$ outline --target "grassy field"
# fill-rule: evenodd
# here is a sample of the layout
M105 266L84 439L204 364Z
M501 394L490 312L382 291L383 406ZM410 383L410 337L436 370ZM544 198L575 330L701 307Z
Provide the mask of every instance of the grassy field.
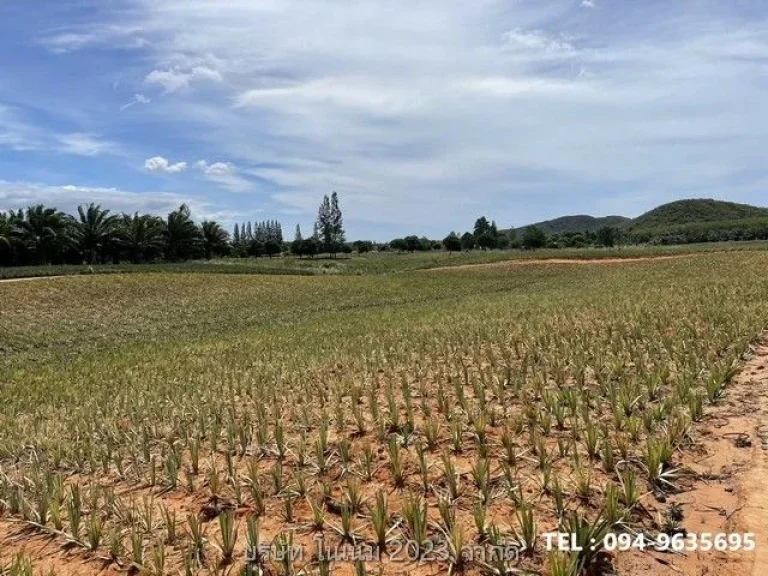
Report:
M539 264L463 269L450 265L498 261L503 253L406 255L291 264L311 267L312 275L227 274L232 268L281 268L286 262L195 264L180 273L163 272L81 276L0 285L0 563L12 574L25 574L28 561L45 574L117 574L127 569L149 574L256 574L259 566L274 574L382 574L454 572L501 574L508 566L558 575L599 569L610 558L588 549L570 556L546 554L538 534L559 528L588 539L610 531L658 531L644 511L680 482L679 453L690 445L693 426L722 395L743 351L768 323L768 252L756 249L708 252L712 246L689 257L610 264ZM330 564L313 554L320 537L339 554L354 551L372 561ZM272 550L245 563L246 551L266 542ZM278 553L291 547L304 552L292 559ZM340 269L319 275L317 267L329 263ZM661 248L652 254L680 253Z
M518 250L501 250L452 253L444 251L405 253L390 252L344 255L338 257L298 258L290 256L252 259L218 259L176 263L99 265L64 265L0 267L0 279L98 274L157 273L184 273L299 275L355 275L386 274L441 267L518 260L561 259L600 259L631 258L709 252L759 250L768 249L768 241L747 242L715 242L698 244L659 246L638 245L612 248L546 249L528 251Z

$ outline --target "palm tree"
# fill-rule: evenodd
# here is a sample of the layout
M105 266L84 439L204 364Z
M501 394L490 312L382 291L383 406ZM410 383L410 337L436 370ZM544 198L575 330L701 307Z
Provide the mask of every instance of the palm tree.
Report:
M0 248L9 249L11 248L11 242L15 226L13 223L10 215L0 211Z
M92 203L86 207L78 206L78 219L73 218L74 226L73 238L78 245L86 260L90 263L94 263L96 257L104 248L106 244L114 238L116 231L117 216L109 216L109 210L103 210L100 205Z
M203 221L201 226L204 250L206 259L210 260L214 254L223 254L227 252L229 245L229 233L221 227L221 225L214 221Z
M47 208L41 204L28 207L24 216L18 223L15 233L20 243L33 253L37 261L44 264L49 262L49 258L55 253L61 251L69 242L68 234L70 230L68 217L62 212L54 208Z
M129 251L131 259L134 263L139 263L151 253L160 252L164 244L165 224L161 218L147 214L139 215L137 211L133 216L127 214L123 214L118 230L118 238L120 243Z
M16 228L16 220L13 212L8 213L0 212L0 263L10 263L13 259L13 245Z
M186 259L193 255L194 251L199 245L201 238L201 233L199 228L195 224L191 218L191 213L189 208L186 204L182 204L177 210L173 211L168 215L166 228L167 250L166 256L173 261Z

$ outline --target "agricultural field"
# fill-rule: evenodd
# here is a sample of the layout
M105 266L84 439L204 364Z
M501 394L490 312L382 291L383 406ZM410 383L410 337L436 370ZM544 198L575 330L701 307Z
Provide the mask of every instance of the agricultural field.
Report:
M703 532L702 510L718 501L708 489L733 493L733 476L702 461L714 443L715 422L759 410L759 393L741 374L768 323L768 251L755 249L670 254L659 252L628 260L499 262L497 257L434 263L403 254L415 264L392 264L396 256L335 274L238 274L188 270L82 275L0 284L0 570L10 575L139 574L416 574L698 574L707 568L722 574L749 574L755 558L735 548L730 556L663 551L659 542L685 530ZM751 521L735 509L750 506L741 499L722 516L723 531L740 532ZM581 550L548 549L545 533L572 534ZM612 550L610 544L629 538L631 550ZM750 454L744 433L726 427Z
M0 267L0 280L39 277L102 274L157 273L308 275L355 275L388 274L443 267L512 261L563 260L600 260L629 259L699 253L757 250L768 250L768 241L745 241L741 242L714 242L695 244L660 246L637 245L608 248L570 248L530 250L499 250L459 252L435 251L407 253L389 252L343 255L336 257L299 258L287 255L271 258L221 258L183 262L101 264L85 265L47 265Z

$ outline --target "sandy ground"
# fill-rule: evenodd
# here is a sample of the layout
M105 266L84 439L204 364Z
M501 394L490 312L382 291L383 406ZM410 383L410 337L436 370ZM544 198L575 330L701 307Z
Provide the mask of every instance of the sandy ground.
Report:
M638 257L618 258L566 259L562 258L540 259L515 259L497 262L476 264L467 264L452 266L443 266L421 270L426 272L452 270L480 270L484 269L495 270L513 269L520 266L549 264L558 265L571 264L575 265L622 264L660 260L668 260L691 257L695 256L695 254L680 254L676 255Z
M654 502L655 511L661 514L672 501L681 504L684 512L683 526L688 533L699 535L703 533L754 533L756 548L751 552L688 551L683 553L636 552L616 557L618 573L653 575L670 574L732 576L763 576L768 574L768 429L768 335L749 355L740 373L734 379L720 403L709 410L705 421L697 426L696 447L683 456L681 464L693 473L692 478L681 482L685 487L683 492L670 498L667 504Z
M60 276L46 276L26 277L18 278L0 279L0 283L6 283L25 282L30 281L41 280L56 279L66 277L64 276Z

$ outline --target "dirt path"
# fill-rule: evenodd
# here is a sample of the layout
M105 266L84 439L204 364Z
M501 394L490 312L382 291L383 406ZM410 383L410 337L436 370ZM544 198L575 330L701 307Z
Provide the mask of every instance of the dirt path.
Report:
M672 502L682 505L684 513L683 527L690 533L754 533L756 548L751 552L733 552L699 551L673 555L654 552L638 553L617 557L620 574L683 574L691 576L765 576L768 572L768 463L768 333L747 357L741 371L729 386L722 402L710 410L707 419L697 427L696 448L683 456L681 464L695 473L695 478L685 484L685 491L671 498L666 504L646 502L651 512L662 514Z
M8 283L23 282L40 280L53 279L63 278L66 276L58 275L53 275L51 276L42 276L26 277L16 278L0 279L0 283Z
M571 259L561 258L515 259L496 262L475 264L466 264L451 266L442 266L422 270L428 272L450 270L495 269L511 269L519 266L532 265L553 264L557 265L570 264L578 265L597 264L620 264L660 260L670 260L691 257L696 254L684 254L620 258L610 257L612 258Z

